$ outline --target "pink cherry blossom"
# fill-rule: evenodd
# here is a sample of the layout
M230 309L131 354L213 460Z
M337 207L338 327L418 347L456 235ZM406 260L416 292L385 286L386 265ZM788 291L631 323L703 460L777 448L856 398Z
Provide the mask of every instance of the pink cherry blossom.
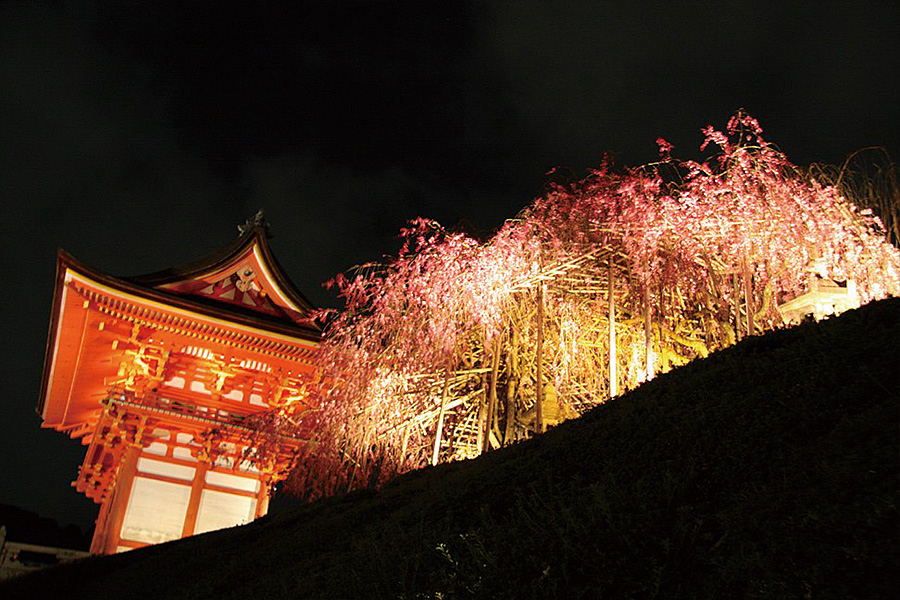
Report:
M545 424L572 417L608 399L612 390L627 390L664 371L734 343L741 337L784 326L777 306L806 292L816 277L812 264L834 282L853 281L861 303L900 292L900 252L886 241L878 218L852 205L837 189L812 179L761 137L762 129L751 116L739 111L722 132L707 126L702 148L717 147L719 154L707 163L670 160L671 144L657 140L664 162L615 172L605 164L580 181L555 184L484 243L419 217L401 231L402 251L384 263L363 265L331 280L344 300L344 309L319 313L327 328L319 353L320 377L307 383L311 408L288 406L262 425L271 433L288 433L312 440L297 461L291 484L301 493L314 496L380 483L398 473L438 461L462 459L536 433L536 400L540 392ZM611 363L609 294L614 296L615 369ZM537 339L541 337L541 390L537 385Z

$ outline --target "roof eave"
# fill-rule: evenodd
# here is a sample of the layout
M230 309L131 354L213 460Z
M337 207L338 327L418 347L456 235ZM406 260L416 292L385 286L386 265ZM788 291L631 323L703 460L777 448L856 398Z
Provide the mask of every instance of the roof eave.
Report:
M57 248L56 272L53 295L45 349L40 388L40 393L36 410L37 414L43 418L45 404L53 358L53 350L56 344L60 319L62 292L64 284L65 273L71 263L77 260L61 248Z
M155 288L188 279L198 278L208 273L219 271L255 244L258 245L278 286L296 306L307 312L314 310L314 306L297 288L286 273L274 255L268 242L268 233L264 226L255 226L246 231L234 242L225 247L202 258L168 269L144 275L120 278L120 280L132 283L145 288Z

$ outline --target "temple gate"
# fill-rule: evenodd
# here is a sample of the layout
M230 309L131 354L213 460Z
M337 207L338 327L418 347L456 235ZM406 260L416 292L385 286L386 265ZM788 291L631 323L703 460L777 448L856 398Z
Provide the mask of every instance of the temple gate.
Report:
M253 424L254 417L273 407L305 402L305 386L314 373L313 353L318 344L319 331L306 320L312 306L290 283L270 251L265 224L258 218L244 226L237 242L199 261L145 276L126 278L107 276L60 251L38 411L45 426L80 439L88 449L73 486L101 505L90 552L113 553L244 523L266 514L272 485L286 476L304 440L299 437L264 435Z

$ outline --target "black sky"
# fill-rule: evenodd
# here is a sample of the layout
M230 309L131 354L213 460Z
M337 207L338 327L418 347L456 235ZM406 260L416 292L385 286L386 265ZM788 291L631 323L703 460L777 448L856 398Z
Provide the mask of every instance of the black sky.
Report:
M900 158L900 120L898 116L900 8L896 2L664 3L518 0L507 2L331 2L316 3L108 2L0 2L0 192L5 282L0 500L87 527L96 509L70 488L84 449L58 432L41 430L34 412L46 339L57 246L107 273L126 275L154 271L203 255L233 241L237 226L262 206L275 234L273 245L283 266L314 303L334 305L335 299L319 285L338 272L394 251L396 233L408 217L425 216L475 232L489 232L539 195L548 170L561 165L579 173L612 151L620 163L635 165L655 160L657 136L675 143L677 155L695 158L705 124L720 126L737 108L746 108L794 163L838 162L855 149L880 144Z

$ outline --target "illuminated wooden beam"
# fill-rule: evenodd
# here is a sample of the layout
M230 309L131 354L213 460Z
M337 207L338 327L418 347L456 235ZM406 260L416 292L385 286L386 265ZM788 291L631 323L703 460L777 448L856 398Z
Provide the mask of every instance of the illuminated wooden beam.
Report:
M649 287L645 285L643 292L643 312L644 328L645 346L644 350L645 380L648 381L653 378L655 369L652 363L653 351L653 336L651 320L651 315L650 292Z
M617 360L616 337L615 315L614 272L611 263L608 268L608 320L609 342L609 396L612 398L618 395L617 388Z
M443 427L447 405L448 391L450 379L449 369L444 382L441 398L441 404L436 427L432 461L432 465L438 465L440 448Z
M543 379L542 375L543 351L543 332L544 310L544 283L540 282L537 289L537 336L536 359L536 396L535 429L535 433L543 433L544 429L543 424Z

